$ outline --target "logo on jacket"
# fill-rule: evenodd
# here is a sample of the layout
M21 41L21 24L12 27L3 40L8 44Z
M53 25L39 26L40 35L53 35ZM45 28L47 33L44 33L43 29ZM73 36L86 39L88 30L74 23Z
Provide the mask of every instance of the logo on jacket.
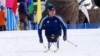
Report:
M57 22L57 20L54 21Z
M47 23L50 23L48 20Z

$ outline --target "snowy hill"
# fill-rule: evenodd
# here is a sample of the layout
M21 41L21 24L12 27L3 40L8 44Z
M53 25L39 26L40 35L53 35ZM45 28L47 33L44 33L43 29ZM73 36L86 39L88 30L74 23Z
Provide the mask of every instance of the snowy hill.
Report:
M68 42L63 41L62 37L61 35L60 42L60 49L55 53L54 53L51 51L46 53L44 52L46 49L43 45L39 43L39 39L38 37L37 30L33 30L21 31L8 31L0 32L0 56L100 56L100 52L99 54L100 50L100 29L68 29L67 33L68 37L67 35L69 42L70 40L73 44L77 44L77 47L74 46ZM45 37L44 34L43 32L43 34L44 38L43 36L44 43L42 43L46 46L47 46L47 42ZM55 48L55 46L52 46L51 49Z

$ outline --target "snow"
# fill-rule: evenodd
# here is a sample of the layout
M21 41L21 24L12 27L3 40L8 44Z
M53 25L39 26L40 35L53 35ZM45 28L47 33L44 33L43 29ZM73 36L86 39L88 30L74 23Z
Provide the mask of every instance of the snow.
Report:
M42 44L39 43L39 38L37 32L37 30L33 30L21 31L6 31L0 32L0 56L100 56L100 52L99 54L100 50L100 29L68 29L67 32L67 39L73 43L73 44L77 44L77 47L73 46L73 45L66 41L63 41L62 36L60 38L60 49L55 53L54 53L51 51L50 51L46 53L44 51L47 49L43 46L44 44L47 48L47 41L44 34L44 30L43 33L43 37L44 43ZM54 49L55 47L56 46L52 46L51 49Z

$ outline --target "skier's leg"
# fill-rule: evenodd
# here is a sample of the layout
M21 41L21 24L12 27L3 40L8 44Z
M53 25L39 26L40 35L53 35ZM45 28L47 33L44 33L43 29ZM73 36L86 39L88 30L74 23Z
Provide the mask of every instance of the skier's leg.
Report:
M50 36L46 36L48 43L48 51L50 48Z
M59 49L59 39L57 42L57 49Z
M50 42L48 42L48 50L50 50Z
M57 34L56 39L57 45L57 49L59 49L59 36Z

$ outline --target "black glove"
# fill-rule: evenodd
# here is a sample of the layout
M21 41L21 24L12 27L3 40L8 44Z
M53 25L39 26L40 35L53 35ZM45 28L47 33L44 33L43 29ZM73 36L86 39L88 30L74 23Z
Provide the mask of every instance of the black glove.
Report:
M43 43L43 39L38 40L41 42L39 43Z
M66 41L67 39L67 37L65 36L63 36L63 40Z

